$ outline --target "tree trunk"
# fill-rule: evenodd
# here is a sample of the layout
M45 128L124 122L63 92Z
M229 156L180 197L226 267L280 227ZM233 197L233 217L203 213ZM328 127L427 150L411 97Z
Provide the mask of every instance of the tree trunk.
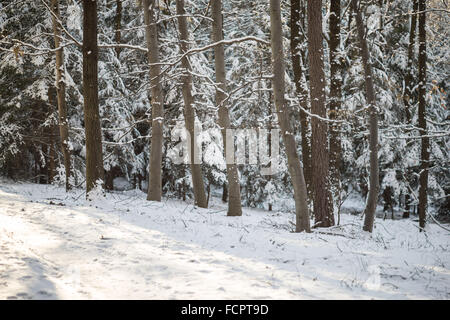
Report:
M222 201L225 202L229 201L228 200L228 187L226 183L223 183Z
M353 9L353 8L350 4L350 6L348 9L348 15L347 30L344 32L348 32L346 33L350 34L352 30L352 23L354 14ZM345 48L349 48L349 44L352 37L348 36L345 41L343 47Z
M89 193L95 186L99 179L104 186L104 175L102 145L102 136L99 112L98 95L98 56L97 33L97 2L90 0L83 0L83 84L84 106L85 135L86 137L86 183L87 197L89 197Z
M68 128L67 111L65 96L65 82L64 59L64 53L62 47L55 52L55 74L56 78L55 83L57 91L58 116L59 124L59 129L61 144L61 150L63 154L66 179L65 183L66 191L71 189L70 181L71 171L71 167L70 152L68 144L69 140ZM54 36L55 48L59 48L61 44L61 31L58 23L52 14L52 19ZM59 0L52 0L52 9L54 14L60 19L59 4Z
M185 107L184 108L186 130L190 133L190 164L192 175L195 203L198 207L207 208L207 201L204 186L201 165L195 159L201 155L201 150L195 142L196 141L195 132L195 112L192 106L193 100L191 89L192 87L192 81L191 68L188 56L182 58L182 67L185 73L182 78L183 88L182 90ZM182 54L189 50L189 37L186 14L184 6L184 0L176 0L177 15L180 37L180 50Z
M407 67L405 79L405 87L403 96L403 100L405 108L405 115L407 124L411 124L411 107L413 94L414 82L413 84L414 79L413 68L412 69L413 63L414 51L416 34L417 22L418 0L413 0L413 11L411 17L410 29L408 50L408 54ZM408 218L410 213L409 214L410 204L410 198L409 194L405 194L405 209L403 213L403 218ZM406 168L406 172L407 182L411 180L411 174L409 168Z
M320 120L313 116L311 120L312 128L311 150L314 157L312 164L313 185L315 226L320 227L328 227L334 225L333 213L329 187L329 160L327 134L327 122ZM325 88L325 81L323 55L322 20L322 0L308 0L308 42L310 77L310 91L311 109L312 113L326 119Z
M224 48L222 44L214 46L215 67L217 88L216 91L216 104L218 105L219 125L222 131L222 135L224 142L224 151L226 152L228 143L234 144L234 141L227 141L226 136L226 130L231 128L228 108L226 104L226 98L227 86L225 69ZM227 171L228 187L228 216L242 216L240 187L237 164L233 163L226 163ZM213 42L217 42L223 40L222 2L221 0L216 0L211 2L211 8L213 21L212 26L212 34Z
M55 160L56 154L54 144L53 134L50 137L49 151L48 178L48 182L50 185L53 181L55 176L56 171L56 167Z
M285 105L285 82L284 78L285 74L284 55L282 41L283 40L281 19L280 0L270 0L271 34L271 46L273 66L273 87L275 104L278 117L279 125L282 131L282 135L285 143L286 152L288 160L288 169L291 177L294 190L294 197L296 209L296 232L301 232L303 231L310 232L309 214L307 203L307 192L302 167L297 153L295 140L292 129L289 122L289 117L288 110Z
M155 0L143 0L144 21L146 26L146 39L148 51L148 61L150 65L151 104L152 108L152 131L149 170L149 179L147 200L156 201L161 201L162 193L162 176L161 172L162 168L163 125L164 118L163 103L163 96L161 84L160 70L159 59L159 47L155 11L156 7Z
M419 34L419 58L418 62L419 74L419 96L418 117L421 139L421 160L419 182L420 183L419 190L419 202L418 207L419 225L422 231L425 226L426 213L427 207L428 170L430 153L429 149L430 147L429 138L427 137L426 108L426 91L427 71L426 64L427 60L426 47L426 12L425 14L426 6L426 0L419 0L419 24L418 28Z
M365 76L365 83L366 99L369 106L369 126L370 134L369 139L370 161L370 169L369 192L365 210L365 217L363 229L365 231L372 232L378 196L379 186L378 150L378 119L372 70L367 42L366 38L365 27L363 23L361 12L358 6L358 0L352 0L352 7L355 14L359 41L360 43L362 60Z
M118 44L122 43L121 42L121 29L122 9L122 0L116 0L116 6L115 25L115 42ZM115 49L116 51L117 57L119 57L121 49L120 47L116 47Z
M55 145L56 127L52 123L46 131L48 132L48 142L49 142L47 150L48 150L48 155L47 168L48 178L47 180L50 185L53 182L56 171L56 159L55 161L56 155ZM55 93L53 87L49 87L47 93L48 97L49 109L49 115L55 111Z
M409 218L410 214L410 198L409 194L405 194L404 209L403 214L403 218Z
M291 0L291 18L290 22L291 34L290 49L291 47L291 56L295 83L300 105L303 109L308 110L308 103L307 98L308 92L306 86L306 78L302 73L307 70L303 70L304 57L305 55L303 51L300 47L304 40L304 35L300 28L303 24L304 14L304 8L301 4L301 0ZM308 115L301 109L299 113L301 132L302 158L304 167L304 176L307 187L308 195L312 196L311 177L311 151L309 138L308 121Z
M406 118L408 125L411 121L411 113L410 109L413 90L413 82L414 76L412 67L413 63L414 50L415 40L415 35L417 24L417 20L418 0L413 0L413 11L411 17L410 29L408 50L407 67L405 81L405 89L404 93L403 98L405 109Z
M341 7L340 0L331 0L329 23L329 28L330 32L329 37L330 74L329 118L333 120L340 118L342 96L342 79L343 59L340 55L340 23ZM330 162L330 176L331 190L334 197L335 201L340 202L340 196L341 162L341 148L340 125L337 123L330 123Z
M270 119L268 131L269 132L267 137L268 153L270 161L270 167L272 167L272 160L273 162L272 153L272 129L274 129L272 125L273 117L273 115L270 115ZM273 199L270 199L269 203L268 204L268 211L272 211L273 203L272 204ZM268 183L271 183L272 179L272 174L267 175L267 179ZM272 104L272 96L270 93L270 98L269 100ZM272 198L271 195L270 198Z

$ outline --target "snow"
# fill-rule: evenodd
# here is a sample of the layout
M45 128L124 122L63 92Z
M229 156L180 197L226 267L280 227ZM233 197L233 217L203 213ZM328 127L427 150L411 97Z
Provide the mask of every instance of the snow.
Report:
M75 3L73 4L69 4L67 8L67 25L68 29L81 31L82 20L81 15L81 8Z
M292 232L294 219L293 214L244 208L242 217L226 217L226 205L213 197L209 209L200 209L179 200L165 200L161 203L145 201L146 194L137 190L109 193L103 198L86 201L82 189L76 189L68 193L56 186L12 182L8 180L0 180L0 299L448 299L450 295L450 261L448 232L433 224L428 225L426 233L419 233L414 220L386 220L376 219L375 232L371 235L361 231L362 218L358 215L342 214L340 227L315 230L310 234Z
M113 180L114 190L119 190L121 191L128 190L132 189L132 184L126 179L122 177L118 177Z

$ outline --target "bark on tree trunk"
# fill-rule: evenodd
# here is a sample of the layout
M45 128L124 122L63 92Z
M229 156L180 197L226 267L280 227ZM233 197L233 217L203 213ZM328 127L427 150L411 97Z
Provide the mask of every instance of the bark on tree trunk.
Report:
M190 165L194 192L195 204L200 207L207 208L207 201L204 186L201 166L196 159L200 160L201 154L201 150L195 142L195 112L192 106L193 100L191 89L192 87L192 81L191 68L188 56L182 58L182 67L185 73L182 78L183 87L182 90L185 107L184 108L185 123L186 129L190 135ZM177 15L180 37L180 50L182 54L189 50L189 37L186 13L184 6L184 0L176 0Z
M408 124L411 122L411 113L410 109L413 90L413 80L414 78L412 66L413 64L414 48L415 42L415 35L417 24L417 15L416 13L418 9L418 0L413 0L413 11L411 16L410 31L409 38L407 67L405 79L405 89L403 97L405 108L406 119Z
M354 14L353 9L353 8L350 4L350 8L348 10L348 17L347 28L346 32L350 34L352 29L352 23ZM353 37L348 36L345 41L344 46L344 48L348 48L349 47L350 39Z
M284 78L285 74L284 55L282 41L283 38L282 31L280 0L270 0L271 34L271 46L273 66L273 88L275 104L279 123L284 141L288 160L288 169L291 177L294 190L294 197L296 209L296 232L301 232L303 231L310 232L309 214L307 203L307 192L302 167L297 153L295 140L292 129L289 122L289 116L288 111L285 105L285 82Z
M410 31L409 38L407 67L405 79L405 87L404 91L403 98L405 109L406 124L411 124L411 106L413 103L413 91L414 84L413 63L415 42L417 25L418 0L413 0L413 11L411 16ZM405 209L403 213L403 218L409 218L410 198L409 194L405 194ZM405 174L408 182L411 178L411 174L409 168L406 168L406 172Z
M329 118L334 120L340 118L341 106L341 96L343 59L339 52L340 48L340 25L341 5L340 0L331 0L329 23L329 28L330 32L329 41L330 69L330 81ZM340 125L337 123L330 123L330 176L331 190L335 200L335 204L338 205L340 197L341 162L341 146Z
M410 198L409 194L405 194L405 200L404 207L403 218L409 218L410 214Z
M226 183L223 183L222 201L225 202L229 201L228 200L228 187Z
M328 227L334 225L331 196L329 188L329 160L327 134L328 128L327 122L320 120L313 116L311 120L312 128L311 150L314 157L312 164L314 204L315 227ZM322 0L308 0L308 37L310 80L310 91L311 109L312 113L326 119L325 88L325 81L323 55L322 20Z
M121 29L122 9L122 0L116 0L116 7L115 26L115 42L118 44L122 43L121 42ZM121 49L122 48L118 47L116 48L115 48L117 56L118 57L119 57Z
M55 84L57 91L58 117L60 138L61 142L61 150L63 154L66 179L65 183L66 191L71 189L70 181L71 171L71 167L70 152L68 144L69 140L68 128L67 111L65 96L65 82L64 59L64 53L62 47L55 52ZM54 36L55 48L59 48L61 44L61 31L58 23L52 14L52 20ZM60 18L59 4L59 0L52 0L52 9L56 17Z
M50 136L49 154L49 158L48 177L48 183L50 184L53 182L56 170L56 166L55 161L56 154L55 150L54 143L53 135Z
M228 200L228 187L226 183L224 181L222 188L222 200L223 202L227 202Z
M48 142L49 140L48 149L48 172L47 170L48 176L48 182L50 185L53 181L56 171L56 164L55 157L56 159L55 142L55 138L56 128L53 124L48 127ZM47 92L49 105L49 113L53 113L55 109L54 110L55 104L55 93L52 87L49 87Z
M231 128L228 108L226 102L227 83L226 79L224 53L224 48L222 44L214 46L215 67L217 88L216 91L216 104L218 105L219 125L222 130L222 135L224 142L224 149L226 153L228 143L234 144L234 141L227 141L226 136L226 130ZM241 216L242 214L240 187L237 164L231 163L227 163L228 195L228 216ZM211 9L213 21L212 26L212 34L213 42L217 42L223 40L222 2L221 0L214 0L211 4Z
M156 201L161 201L162 193L162 176L161 172L162 160L163 132L164 111L163 110L163 96L161 84L160 69L160 65L151 65L159 63L159 46L157 34L158 31L155 14L156 6L155 0L143 0L144 21L146 26L146 39L148 51L148 61L150 65L151 104L152 108L152 131L149 170L149 179L147 200Z
M97 33L97 2L90 0L83 0L83 84L84 106L85 135L86 137L86 183L87 197L89 197L89 193L95 186L98 180L102 180L102 185L104 185L104 173L102 147L102 135L100 122L98 98L98 56Z
M290 45L291 51L291 56L295 83L300 105L303 109L308 110L308 103L307 99L308 95L306 79L305 75L302 73L307 70L304 67L304 60L305 54L300 47L305 38L303 32L300 27L304 25L304 7L302 5L300 0L291 0L291 21L290 19L291 37ZM309 138L308 117L306 113L301 109L299 113L301 133L302 157L304 169L304 176L308 193L308 195L312 197L311 175L311 150Z
M270 115L270 122L268 130L269 130L268 136L267 139L268 149L268 153L270 161L270 166L272 166L272 133L271 133L273 128L274 129L272 125L273 115ZM268 211L272 211L272 207L273 203L271 198L268 204ZM267 178L269 184L270 182L271 184L272 176L270 173ZM270 97L269 101L272 101L272 95L270 95Z
M369 106L369 126L370 134L369 139L370 161L370 167L369 190L365 211L365 217L363 229L365 231L372 232L378 196L379 186L378 150L378 119L372 70L367 42L366 38L365 29L360 9L358 7L358 0L352 0L352 6L356 21L359 41L360 43L362 60L365 76L365 81L366 99Z
M420 183L419 190L419 202L418 207L419 225L422 231L425 226L426 213L427 207L428 170L430 153L429 149L430 145L427 135L426 110L426 91L427 71L426 64L427 60L426 47L426 28L425 30L426 22L426 0L419 0L419 4L418 8L419 14L419 24L418 28L419 34L419 59L418 63L419 73L419 96L418 117L421 139L421 160L419 182Z

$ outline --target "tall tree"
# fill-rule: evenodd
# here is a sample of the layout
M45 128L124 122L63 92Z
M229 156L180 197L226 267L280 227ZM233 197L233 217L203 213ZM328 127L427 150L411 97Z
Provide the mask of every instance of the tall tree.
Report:
M302 167L297 152L295 140L292 128L291 129L289 112L285 104L285 72L282 28L281 17L280 0L270 0L271 41L273 75L272 79L275 105L279 123L285 145L288 163L288 168L294 190L294 196L296 211L296 232L301 232L303 231L310 232L309 215L307 201L307 190Z
M148 193L147 200L156 201L161 201L162 193L162 179L161 181L162 161L163 129L164 114L163 105L163 95L162 91L159 58L159 54L158 31L156 15L156 5L155 0L143 0L144 21L146 28L146 39L148 52L147 56L150 67L151 103L152 111L152 129L150 155Z
M60 19L59 0L52 0L51 4L53 12L52 19L55 49L55 75L56 79L55 83L57 92L58 118L59 122L59 128L61 144L61 149L63 154L66 179L65 183L66 191L70 190L71 163L69 145L68 146L69 139L67 113L66 100L65 95L66 89L65 78L64 55L63 47L61 47L61 31L59 23Z
M412 100L414 89L414 78L413 63L415 43L416 36L417 22L418 0L413 0L413 11L410 18L410 25L409 40L407 62L407 67L405 79L405 87L403 95L403 101L404 103L406 120L407 124L411 124L411 108ZM408 192L405 195L405 206L403 216L405 218L409 217L410 196ZM409 176L409 173L406 174Z
M312 162L314 205L315 226L320 227L328 227L334 225L331 197L329 186L329 160L327 134L328 130L327 122L312 116L311 122L312 128L311 150L314 158ZM307 14L308 16L308 43L310 78L309 76L311 108L312 113L322 118L326 118L325 89L325 80L323 54L322 21L322 0L308 0Z
M411 15L409 39L408 51L407 62L407 67L405 79L405 87L403 96L403 100L405 108L406 119L409 124L411 120L411 112L410 108L411 104L411 100L413 93L413 81L414 77L413 70L412 65L413 67L414 50L416 33L417 23L418 0L413 0L413 11Z
M47 131L48 137L47 152L47 156L48 160L46 162L47 169L48 173L48 177L47 182L52 183L54 179L56 172L56 165L55 161L56 155L55 145L56 127L52 124L43 131ZM48 100L49 108L49 113L53 113L55 105L55 91L53 87L49 87L47 91ZM67 183L67 177L66 180ZM66 190L67 192L67 187Z
M340 17L341 13L341 0L331 0L329 23L329 48L330 70L330 82L329 105L329 116L331 120L339 119L339 115L341 111L342 98L342 76L343 58L340 52L340 44L341 40L340 33L341 32L340 27L341 21ZM335 199L339 201L340 180L341 168L341 143L340 128L339 124L335 122L330 124L330 140L329 144L330 152L330 180L332 192Z
M207 201L203 181L201 165L196 160L197 155L199 155L201 151L195 141L195 112L193 107L192 86L191 66L187 54L182 59L182 67L184 70L182 81L183 88L182 89L184 104L185 126L190 135L190 166L191 170L195 201L196 205L203 208L207 208ZM189 48L189 36L184 0L176 0L177 16L180 38L180 48L181 54L185 54Z
M306 78L304 74L307 68L304 68L305 58L305 53L301 46L305 39L304 33L305 27L305 8L303 0L291 0L291 17L290 22L291 34L290 45L292 64L294 76L294 80L296 88L296 92L299 98L299 103L302 108L299 113L301 134L302 156L304 171L304 175L307 188L308 194L312 196L311 181L312 177L311 160L311 150L309 138L309 130L308 115L303 109L308 110L308 103L307 99L308 93L306 86Z
M215 69L217 86L216 93L216 103L218 106L219 125L222 131L222 135L224 143L224 148L225 152L229 149L234 151L234 147L230 148L226 148L228 143L234 144L234 141L227 141L226 136L226 130L231 128L228 108L226 102L227 83L225 69L224 48L223 44L220 43L214 46ZM227 170L228 190L228 216L238 216L242 215L240 187L237 164L233 163L227 163L226 166ZM212 26L212 38L215 43L223 40L222 2L221 0L214 0L211 4L211 9L213 21Z
M419 202L418 206L419 224L422 231L425 226L425 224L427 205L428 173L430 153L429 148L430 148L429 137L427 137L426 106L426 92L427 70L426 64L427 60L427 55L426 51L427 47L426 30L425 28L426 24L426 0L419 0L418 10L419 14L419 23L418 27L419 37L419 55L418 59L419 79L419 96L418 117L421 139L421 160L419 182L420 183L419 190Z
M98 54L97 31L97 1L87 0L83 0L83 45L82 49L83 55L83 84L84 106L85 135L86 139L86 183L87 195L101 179L103 185L104 177L103 157L102 148L102 136L99 111L98 90Z
M378 150L378 118L374 85L373 80L373 76L366 36L365 27L362 19L362 15L357 0L352 0L351 4L355 15L358 37L361 49L361 54L365 77L366 102L368 103L369 117L369 128L370 132L369 139L370 163L369 192L365 210L365 217L363 229L365 231L372 232L373 228L376 207L378 198L379 184Z
M115 25L115 42L118 44L122 43L121 42L121 30L122 10L122 0L116 0L116 6ZM117 56L119 56L121 49L122 48L119 47L115 48Z

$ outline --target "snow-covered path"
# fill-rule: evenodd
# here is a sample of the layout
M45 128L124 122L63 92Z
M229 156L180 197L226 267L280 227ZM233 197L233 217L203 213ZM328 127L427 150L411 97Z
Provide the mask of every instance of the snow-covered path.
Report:
M450 295L450 274L449 233L431 224L427 233L419 233L411 220L405 221L377 220L375 233L371 236L360 231L361 220L359 216L343 215L342 226L326 230L317 230L311 234L298 234L290 232L294 218L291 214L245 209L243 217L226 217L226 207L217 201L208 209L198 209L181 201L171 200L162 203L148 202L141 191L108 194L106 198L87 203L79 189L66 194L63 189L45 185L21 184L0 180L0 299L261 299L405 299L427 298L448 299Z

